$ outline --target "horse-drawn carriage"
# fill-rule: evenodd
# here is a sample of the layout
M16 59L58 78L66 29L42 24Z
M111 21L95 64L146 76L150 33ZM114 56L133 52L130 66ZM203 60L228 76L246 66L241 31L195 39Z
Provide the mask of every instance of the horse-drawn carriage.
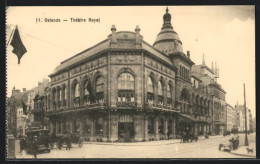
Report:
M32 154L34 150L33 143L34 137L37 137L37 142L38 150L36 151L41 152L46 152L44 151L50 152L51 150L49 134L49 130L43 129L31 129L29 130L28 130L26 134L27 134L26 143L26 149L27 153Z
M53 148L55 144L56 146L56 147L60 149L65 145L69 148L70 148L72 144L77 144L80 149L83 145L83 141L82 137L78 134L74 133L72 134L66 133L68 134L57 134L53 133L51 136L51 148Z
M182 139L183 143L188 142L193 142L193 140L197 142L198 140L198 136L194 134L189 133L185 133L182 135Z

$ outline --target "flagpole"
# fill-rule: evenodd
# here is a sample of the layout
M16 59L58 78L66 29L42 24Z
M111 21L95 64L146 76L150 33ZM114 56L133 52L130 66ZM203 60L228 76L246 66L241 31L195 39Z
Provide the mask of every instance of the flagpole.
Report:
M247 132L247 114L246 101L246 97L245 86L245 82L244 85L244 102L245 116L245 146L249 146Z
M10 36L6 47L8 47L11 39L13 35L15 29L13 29Z

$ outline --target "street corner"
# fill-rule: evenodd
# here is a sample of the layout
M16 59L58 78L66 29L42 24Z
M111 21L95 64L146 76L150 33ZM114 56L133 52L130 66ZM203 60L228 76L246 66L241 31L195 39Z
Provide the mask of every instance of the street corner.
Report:
M252 146L242 146L240 147L236 150L230 151L229 153L240 156L251 158L256 158L256 149L255 144L250 145Z

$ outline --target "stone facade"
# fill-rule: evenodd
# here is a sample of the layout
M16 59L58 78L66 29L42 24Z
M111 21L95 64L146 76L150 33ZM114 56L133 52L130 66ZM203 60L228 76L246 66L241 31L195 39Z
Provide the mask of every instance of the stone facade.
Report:
M79 133L84 137L86 141L117 141L121 142L161 140L169 138L180 138L184 133L184 129L188 129L188 132L199 135L212 135L221 133L222 127L222 122L225 128L225 122L223 113L226 109L221 107L225 106L225 92L218 83L214 80L214 72L204 64L195 67L190 58L190 52L186 54L182 52L182 43L171 25L171 15L167 11L163 18L164 22L161 32L159 33L153 47L144 41L140 33L140 29L137 25L135 32L126 32L128 31L116 32L116 27L112 25L111 32L107 39L92 47L62 62L49 77L51 78L51 83L46 92L46 118L48 126L53 133ZM218 102L221 108L213 106Z
M227 128L226 129L227 131L231 131L233 129L231 128L235 128L237 127L236 123L237 119L237 113L236 109L232 106L228 104L227 105L227 126L226 124Z

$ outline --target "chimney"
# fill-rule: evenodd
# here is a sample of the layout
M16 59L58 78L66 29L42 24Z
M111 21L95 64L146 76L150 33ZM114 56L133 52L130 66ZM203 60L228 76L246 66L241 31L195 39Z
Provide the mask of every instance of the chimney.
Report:
M111 30L113 35L114 32L115 34L116 29L115 25L112 25Z
M140 29L138 25L137 24L135 31L138 35L140 31Z
M26 91L26 88L23 88L23 93L27 92Z
M187 51L187 55L190 60L190 51Z

